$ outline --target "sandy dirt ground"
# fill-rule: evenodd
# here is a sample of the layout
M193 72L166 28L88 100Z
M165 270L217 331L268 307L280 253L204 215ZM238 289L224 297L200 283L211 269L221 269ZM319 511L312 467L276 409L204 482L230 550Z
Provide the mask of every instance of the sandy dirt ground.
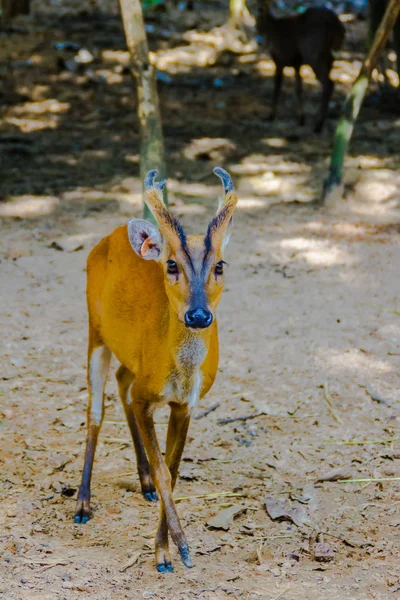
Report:
M217 382L193 416L218 403L217 409L192 422L175 496L196 564L187 571L174 552L175 574L161 575L154 570L153 540L159 510L140 496L132 446L113 376L108 383L106 415L98 447L93 480L93 519L83 527L72 523L83 458L87 393L86 354L85 260L90 249L116 226L141 213L137 126L130 78L124 69L124 42L118 19L97 17L96 22L71 18L24 21L11 35L2 37L1 149L0 324L1 331L0 408L0 598L7 600L109 600L130 599L359 600L399 598L400 459L400 244L400 119L375 92L367 98L346 163L345 202L333 211L315 206L326 170L337 110L359 63L358 35L365 33L365 24L349 23L350 36L334 70L337 84L330 120L322 137L309 133L320 90L306 70L307 125L296 126L292 78L288 79L280 110L287 113L275 125L265 121L271 93L272 62L263 54L224 55L208 66L200 62L212 54L218 32L204 32L207 14L194 30L175 27L173 39L164 34L175 26L155 20L151 43L160 70L172 79L160 85L169 169L169 191L173 209L189 232L203 232L215 209L219 188L211 168L223 164L233 175L240 199L229 250L226 288L219 310L221 357ZM95 63L75 73L63 67L68 57L57 55L53 43L68 40L92 51ZM212 528L212 519L230 506L236 514L225 529ZM160 439L166 436L167 410L156 416ZM220 419L256 415L253 419L220 424ZM225 12L218 10L208 21L222 25ZM344 483L336 478L369 480ZM279 507L281 518L271 518Z

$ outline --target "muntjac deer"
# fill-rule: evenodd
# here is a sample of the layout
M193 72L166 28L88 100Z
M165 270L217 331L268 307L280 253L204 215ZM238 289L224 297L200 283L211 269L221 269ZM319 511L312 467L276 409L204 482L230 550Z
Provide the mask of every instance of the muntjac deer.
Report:
M269 6L271 0L258 0L257 31L271 55L276 67L275 74L272 113L269 120L275 120L282 82L284 67L289 66L295 68L296 84L296 90L299 112L299 124L304 125L302 81L300 71L301 65L310 65L323 88L320 111L315 127L315 132L321 132L327 114L329 102L335 86L330 78L330 73L334 59L333 52L339 50L343 43L345 32L344 26L333 11L325 8L309 8L299 15L282 18L275 18L271 13Z
M150 171L145 180L146 202L153 214L159 228L145 220L133 219L103 239L90 253L87 263L87 299L89 316L88 381L89 394L87 439L84 465L74 521L85 524L90 517L90 482L96 446L104 414L104 390L112 352L121 364L116 374L121 399L133 440L142 492L148 501L157 501L156 490L161 499L161 513L155 540L156 567L159 572L172 571L168 534L177 546L183 562L188 568L192 566L188 544L177 513L172 494L176 481L189 425L191 410L212 386L217 372L219 354L217 323L215 313L224 285L224 250L229 238L233 214L237 201L230 175L220 167L213 170L222 180L223 192L216 215L209 224L205 236L187 236L178 220L171 215L163 202L164 181L156 182L157 171ZM165 460L160 450L153 421L153 410L168 403L171 409L168 427Z

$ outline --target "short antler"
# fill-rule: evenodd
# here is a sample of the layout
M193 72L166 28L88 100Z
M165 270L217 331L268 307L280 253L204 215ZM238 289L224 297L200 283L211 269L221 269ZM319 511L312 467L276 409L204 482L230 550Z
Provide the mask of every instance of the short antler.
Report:
M156 169L149 171L145 178L144 185L146 192L148 192L152 190L157 190L161 192L162 192L166 185L166 180L164 179L158 182L154 181L158 177L159 173Z
M214 173L221 179L223 187L223 194L220 198L217 213L213 220L210 222L206 238L209 242L213 244L216 249L218 247L223 248L226 244L229 238L229 233L228 231L232 222L232 216L238 200L234 188L232 180L228 172L220 167L214 168Z
M224 191L224 195L234 191L234 188L232 180L228 172L223 169L224 168L219 167L215 167L214 169L214 173L221 179Z
M237 201L237 199L231 177L227 171L220 167L215 167L214 172L221 180L223 188L223 196L219 198L219 203L218 208L217 215L220 214L223 208L232 205L232 213Z
M146 194L145 202L154 216L157 223L162 234L173 248L178 248L182 242L179 233L180 229L179 222L170 213L163 200L163 190L166 185L166 180L155 181L158 175L158 170L152 170L147 173L144 182L144 186Z
M152 170L147 173L144 182L144 186L146 194L145 201L147 205L153 214L157 222L161 227L164 222L170 216L167 208L164 203L163 196L163 190L166 184L166 179L157 182L156 179L159 174L157 170Z

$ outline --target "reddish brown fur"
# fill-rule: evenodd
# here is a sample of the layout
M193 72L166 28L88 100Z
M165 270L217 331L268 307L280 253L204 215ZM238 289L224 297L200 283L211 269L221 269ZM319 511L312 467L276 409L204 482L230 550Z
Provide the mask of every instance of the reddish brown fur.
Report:
M214 224L207 235L208 243L203 236L186 236L177 221L173 219L163 203L160 184L154 184L154 171L147 178L148 204L157 220L164 240L154 226L141 220L132 220L129 225L120 227L98 244L89 255L87 265L87 298L89 317L88 379L89 393L88 420L86 454L75 519L79 523L87 522L90 512L90 481L96 445L104 413L104 389L111 352L122 363L117 372L118 387L134 443L142 492L148 500L156 500L155 489L161 498L161 511L155 546L157 569L162 572L172 570L168 544L168 533L177 545L185 566L192 566L188 546L172 496L189 425L191 406L207 393L214 381L218 365L218 332L215 311L223 290L223 277L215 265L221 264L227 231L238 198L230 191L224 196ZM166 403L171 406L165 460L160 450L153 422L153 410ZM195 331L185 319L193 305L214 319ZM225 183L231 179L221 168L217 173ZM172 261L176 265L177 274L169 274L169 265Z

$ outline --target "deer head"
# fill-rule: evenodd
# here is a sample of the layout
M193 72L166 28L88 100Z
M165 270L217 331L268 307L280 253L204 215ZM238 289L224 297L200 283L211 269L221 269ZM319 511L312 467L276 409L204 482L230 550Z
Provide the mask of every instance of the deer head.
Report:
M223 190L216 215L209 224L205 236L197 235L186 235L179 221L171 215L163 201L163 189L166 184L165 180L156 182L158 172L154 170L149 172L145 180L146 203L154 216L158 227L144 220L134 219L128 222L128 235L133 250L145 260L157 260L164 271L165 287L171 306L182 323L192 330L200 330L209 327L213 321L216 307L220 299L224 284L224 251L229 239L232 222L232 216L238 200L230 176L224 169L217 167L213 171L222 180Z

